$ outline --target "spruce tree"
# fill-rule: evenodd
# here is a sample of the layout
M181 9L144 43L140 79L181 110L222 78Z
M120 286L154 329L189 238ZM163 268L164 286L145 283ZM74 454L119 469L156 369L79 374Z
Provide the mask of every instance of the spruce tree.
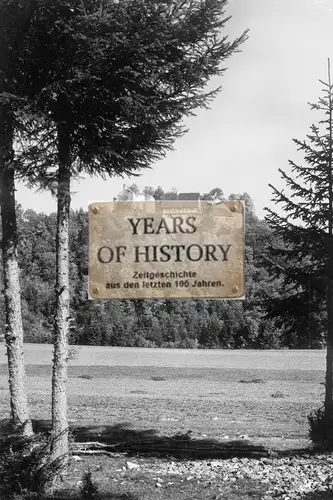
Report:
M289 160L290 172L279 170L288 190L279 190L270 184L273 191L273 200L280 208L280 213L266 207L267 214L266 219L273 230L279 244L272 249L275 272L283 276L286 289L285 301L291 305L294 313L308 317L309 287L311 287L312 304L317 306L319 311L321 304L325 303L325 332L327 345L325 402L323 415L331 430L333 425L333 224L333 174L332 170L333 134L333 90L330 73L330 61L328 61L328 82L319 81L323 86L322 95L315 104L310 104L311 109L320 113L321 117L317 125L312 125L309 133L304 140L292 139L304 157L304 163L300 164Z
M24 88L26 97L36 113L36 118L30 115L22 119L24 145L24 168L21 172L31 181L34 176L45 179L48 175L48 165L57 164L58 221L57 226L57 308L55 320L53 380L53 430L57 436L61 433L55 456L66 455L68 451L66 386L70 296L69 291L69 236L70 191L71 179L78 173L106 176L136 174L162 157L173 147L174 141L185 133L183 118L194 114L197 108L207 107L220 89L207 90L206 86L211 77L222 75L225 70L220 65L235 52L247 37L245 33L231 43L223 32L228 19L225 15L226 0L193 0L162 2L155 0L87 0L71 2L58 0L50 5L41 5L36 11L25 35L24 48L15 74L14 87Z
M19 271L17 256L17 229L15 207L15 194L14 137L16 112L18 107L24 105L17 94L13 92L10 66L17 64L17 56L21 47L21 42L28 27L37 2L33 0L0 0L0 201L2 232L1 238L6 322L5 337L6 341L9 378L9 387L11 411L11 422L15 431L27 435L32 435L32 427L25 390L25 375L23 351L23 335Z

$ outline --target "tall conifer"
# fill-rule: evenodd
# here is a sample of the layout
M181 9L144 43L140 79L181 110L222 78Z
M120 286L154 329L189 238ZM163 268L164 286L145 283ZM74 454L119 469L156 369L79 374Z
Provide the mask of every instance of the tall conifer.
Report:
M300 308L304 317L308 316L307 305L310 285L313 296L312 304L318 303L318 309L323 301L325 305L325 330L327 346L326 373L325 408L324 412L326 421L333 422L333 174L332 170L333 162L333 89L330 72L330 61L328 61L328 82L319 81L323 86L322 95L315 104L310 104L312 110L318 111L322 117L316 125L312 125L305 140L294 139L297 149L304 155L304 164L299 164L289 160L290 172L279 169L288 191L278 189L270 185L273 190L273 200L280 208L280 213L268 208L266 218L280 244L273 249L276 272L283 275L288 294L285 300L294 306L295 315Z

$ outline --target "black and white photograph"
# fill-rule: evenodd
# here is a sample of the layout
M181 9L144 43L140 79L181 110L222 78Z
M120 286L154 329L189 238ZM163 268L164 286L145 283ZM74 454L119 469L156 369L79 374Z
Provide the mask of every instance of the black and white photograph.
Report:
M0 0L0 500L333 500L333 0Z

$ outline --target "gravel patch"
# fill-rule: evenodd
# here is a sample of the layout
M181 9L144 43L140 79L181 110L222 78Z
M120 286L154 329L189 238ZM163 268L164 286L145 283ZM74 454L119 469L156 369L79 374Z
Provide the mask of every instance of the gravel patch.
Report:
M196 461L178 462L174 461L162 463L155 467L150 465L150 472L158 476L171 475L181 475L186 480L196 479L205 482L216 479L227 486L239 480L252 480L268 489L261 499L266 500L277 498L285 500L294 499L301 499L304 495L315 492L319 494L323 492L333 491L333 455L323 455L299 457L269 458L262 458L258 460L243 458L234 458L226 460Z

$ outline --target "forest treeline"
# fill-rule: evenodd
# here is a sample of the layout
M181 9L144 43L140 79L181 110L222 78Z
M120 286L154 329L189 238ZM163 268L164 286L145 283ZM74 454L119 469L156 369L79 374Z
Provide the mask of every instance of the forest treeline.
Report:
M71 335L70 344L146 347L191 348L250 348L254 349L285 348L321 348L324 344L321 325L323 321L318 321L318 307L312 307L311 296L301 310L289 312L278 307L280 303L285 303L286 295L282 278L272 271L270 248L273 244L272 233L267 223L256 216L253 202L247 193L240 195L230 195L228 199L244 199L246 210L246 232L246 298L242 301L210 300L150 300L90 301L87 295L88 267L88 213L82 209L71 212L70 223ZM19 255L25 342L51 343L55 308L55 302L56 214L37 213L18 206ZM222 190L214 189L209 193L202 195L203 199L223 199ZM172 193L166 193L159 187L155 191L148 187L155 195L155 199L172 198ZM1 295L0 316L0 328L4 332L4 299Z

